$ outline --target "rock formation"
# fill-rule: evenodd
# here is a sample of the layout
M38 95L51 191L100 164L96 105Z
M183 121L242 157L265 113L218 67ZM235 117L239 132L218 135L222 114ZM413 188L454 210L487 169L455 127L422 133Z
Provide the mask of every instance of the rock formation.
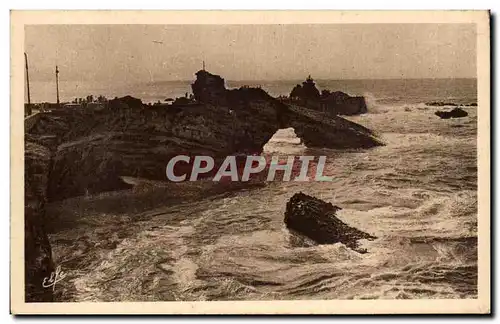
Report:
M264 146L278 129L292 127L307 147L344 148L369 148L383 144L368 129L337 116L328 117L320 112L287 105L271 97L263 89L243 87L239 89L226 90L222 78L202 70L197 73L198 78L193 84L195 103L185 105L161 106L146 106L139 100L129 96L109 101L108 109L99 112L75 111L58 111L41 114L27 128L27 137L51 149L53 156L48 191L48 200L56 200L76 196L126 188L130 187L121 180L121 176L139 177L156 180L166 180L165 167L171 158L178 155L210 155L219 163L228 155L261 153ZM189 174L191 166L187 164L180 164L185 172Z
M358 248L358 240L363 239L373 240L376 237L349 226L344 223L335 216L336 212L341 208L311 196L309 196L300 192L291 197L287 204L284 221L288 229L292 230L307 237L320 244L331 244L340 242L350 248L360 252L367 252Z
M316 87L314 80L309 76L301 85L296 85L292 90L289 97L290 97L291 101L301 106L334 115L353 115L365 113L368 111L364 97L352 97L347 94L340 91L332 92L326 88L320 92Z
M45 216L44 207L46 200L46 195L51 164L51 154L50 150L43 146L27 141L25 144L25 252L25 302L42 302L53 301L52 289L42 287L43 278L49 277L54 270L51 248L45 229Z
M468 113L464 110L460 108L456 107L458 108L455 108L450 111L439 111L435 112L435 115L439 116L442 119L459 118L468 116Z
M197 80L191 85L194 97L197 101L202 102L214 104L225 104L225 96L226 92L225 83L224 79L217 75L212 74L204 70L201 70L196 73Z
M44 226L44 205L46 201L54 201L71 197L127 188L132 186L121 179L126 176L166 181L165 168L171 158L178 155L207 155L213 157L217 166L229 155L261 153L264 146L278 129L292 127L308 147L343 148L367 148L382 145L370 130L337 116L328 116L317 111L287 105L271 97L262 89L244 87L239 89L227 90L222 79L203 70L197 73L197 79L192 85L195 101L174 105L143 105L141 100L128 96L110 100L104 110L61 110L39 113L25 119L25 235L26 301L48 301L52 299L51 289L42 289L40 282L54 270L50 246ZM188 164L182 164L174 172L185 172L189 176L192 167Z
M314 81L311 77L310 74L307 79L302 83L302 87L301 85L296 85L292 90L289 97L293 98L307 100L315 101L319 100L320 96L320 92L319 91L316 87Z

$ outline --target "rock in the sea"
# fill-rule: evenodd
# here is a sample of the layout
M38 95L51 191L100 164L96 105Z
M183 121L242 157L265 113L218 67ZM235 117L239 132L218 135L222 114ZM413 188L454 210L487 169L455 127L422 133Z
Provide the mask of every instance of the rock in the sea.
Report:
M349 226L335 216L336 212L342 208L331 204L314 197L304 194L300 192L291 197L287 204L284 221L288 229L289 229L305 236L320 244L331 244L340 242L352 249L362 252L367 252L358 248L358 240L363 239L371 240L377 238L376 237Z
M46 200L46 195L49 176L49 172L51 167L51 154L50 150L41 145L27 141L25 144L25 252L25 298L26 302L48 302L53 300L53 293L52 289L42 287L43 278L49 277L54 270L51 248L45 228L45 211L44 207Z
M460 108L455 108L450 111L439 111L435 112L435 115L439 116L441 119L458 118L464 117L468 116L468 113L464 110Z
M283 116L283 122L286 127L293 127L297 136L301 138L304 144L309 148L323 148L342 149L371 148L377 146L383 145L376 137L372 131L365 127L338 116L327 116L322 112L293 105L288 106L287 114Z
M307 108L316 110L333 115L354 115L367 113L367 105L364 97L353 97L343 92L339 91L332 92L326 88L320 92L316 87L314 80L310 76L300 85L296 85L292 90L289 96L293 103Z

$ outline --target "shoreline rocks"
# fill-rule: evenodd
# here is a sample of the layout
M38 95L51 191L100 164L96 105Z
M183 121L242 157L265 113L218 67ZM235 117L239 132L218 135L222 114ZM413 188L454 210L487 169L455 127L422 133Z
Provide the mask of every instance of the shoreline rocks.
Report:
M24 214L25 224L24 238L25 242L24 251L25 273L25 302L49 302L53 300L53 292L51 288L44 288L42 285L44 278L49 277L54 270L54 266L51 247L45 227L46 222L45 215L45 208L48 184L51 165L51 153L49 149L41 145L27 141L25 145L25 210Z
M361 253L365 253L366 251L358 248L358 240L365 239L372 240L376 237L349 226L335 216L336 212L342 208L331 204L314 197L301 193L294 194L287 203L284 221L288 229L303 235L320 244L328 244L341 243L354 250Z

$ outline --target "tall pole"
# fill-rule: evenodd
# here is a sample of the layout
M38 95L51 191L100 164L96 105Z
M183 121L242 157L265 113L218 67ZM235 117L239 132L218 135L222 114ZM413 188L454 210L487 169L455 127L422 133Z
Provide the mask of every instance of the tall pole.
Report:
M30 92L29 75L28 60L26 52L25 54L24 52L25 60L26 75L27 87L28 104L29 108L31 103L30 100Z
M203 59L203 71L205 71L205 62Z
M56 71L55 69L56 79L56 84L57 100L57 105L59 106L60 101L59 98L59 94L58 79L59 69L58 71L58 67L56 64Z

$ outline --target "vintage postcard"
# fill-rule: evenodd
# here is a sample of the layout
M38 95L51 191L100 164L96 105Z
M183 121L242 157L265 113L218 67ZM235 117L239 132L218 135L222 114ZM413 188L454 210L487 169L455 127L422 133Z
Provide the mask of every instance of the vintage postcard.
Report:
M489 11L246 11L11 11L11 193L11 312L15 314L367 314L490 313L490 64Z

